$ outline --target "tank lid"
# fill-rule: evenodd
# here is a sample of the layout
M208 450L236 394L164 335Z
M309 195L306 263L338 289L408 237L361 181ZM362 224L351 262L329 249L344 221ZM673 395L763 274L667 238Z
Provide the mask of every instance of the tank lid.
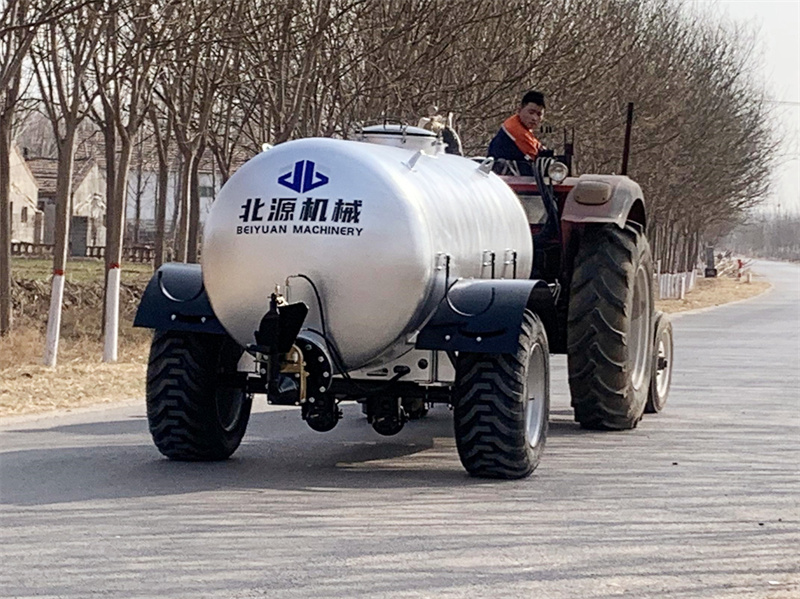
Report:
M385 123L364 127L362 131L364 135L374 134L398 136L407 136L435 138L436 134L431 131L418 127L392 123Z

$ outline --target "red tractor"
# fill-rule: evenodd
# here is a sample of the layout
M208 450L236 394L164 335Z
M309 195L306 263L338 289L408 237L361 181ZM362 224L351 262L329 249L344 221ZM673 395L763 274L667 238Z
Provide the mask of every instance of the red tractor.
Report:
M594 175L568 176L571 156L567 155L557 160L551 157L540 157L536 163L515 164L497 160L494 169L517 194L528 216L535 252L532 277L544 280L555 286L555 318L550 319L548 334L551 353L566 353L568 357L569 383L576 420L585 428L621 430L635 427L645 412L656 413L664 407L670 387L672 363L672 327L666 315L654 309L654 272L650 247L646 236L647 218L643 192L637 183L623 175Z

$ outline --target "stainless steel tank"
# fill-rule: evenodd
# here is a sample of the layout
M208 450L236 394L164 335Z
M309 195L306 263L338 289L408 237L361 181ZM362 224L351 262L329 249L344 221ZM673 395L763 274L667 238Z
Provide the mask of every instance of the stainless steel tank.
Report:
M291 275L304 274L314 281L319 291L329 334L336 343L348 370L376 364L397 356L409 348L409 340L424 323L443 296L448 263L450 284L457 278L490 278L494 254L494 277L528 277L532 262L532 243L526 216L514 192L501 179L470 160L446 154L428 155L409 150L354 141L313 138L284 143L254 157L232 176L219 193L206 222L202 253L203 278L213 309L227 331L243 346L254 341L253 333L268 308L270 294ZM305 326L322 329L315 295L305 280L291 279L290 301L304 301L311 310Z

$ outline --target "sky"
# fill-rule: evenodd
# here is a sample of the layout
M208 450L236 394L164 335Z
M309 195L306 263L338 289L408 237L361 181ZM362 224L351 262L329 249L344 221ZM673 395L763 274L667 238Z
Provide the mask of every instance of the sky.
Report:
M693 4L709 19L727 19L751 28L757 34L756 60L760 59L763 68L760 73L771 99L770 110L783 139L779 153L779 163L775 169L771 194L763 208L771 212L779 210L800 213L800 0L693 0Z

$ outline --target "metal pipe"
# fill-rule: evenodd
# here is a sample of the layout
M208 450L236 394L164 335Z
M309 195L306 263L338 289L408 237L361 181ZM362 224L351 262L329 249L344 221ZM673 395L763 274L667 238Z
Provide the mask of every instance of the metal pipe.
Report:
M627 175L629 160L631 133L633 117L634 103L630 101L628 104L626 126L621 173L623 175Z

